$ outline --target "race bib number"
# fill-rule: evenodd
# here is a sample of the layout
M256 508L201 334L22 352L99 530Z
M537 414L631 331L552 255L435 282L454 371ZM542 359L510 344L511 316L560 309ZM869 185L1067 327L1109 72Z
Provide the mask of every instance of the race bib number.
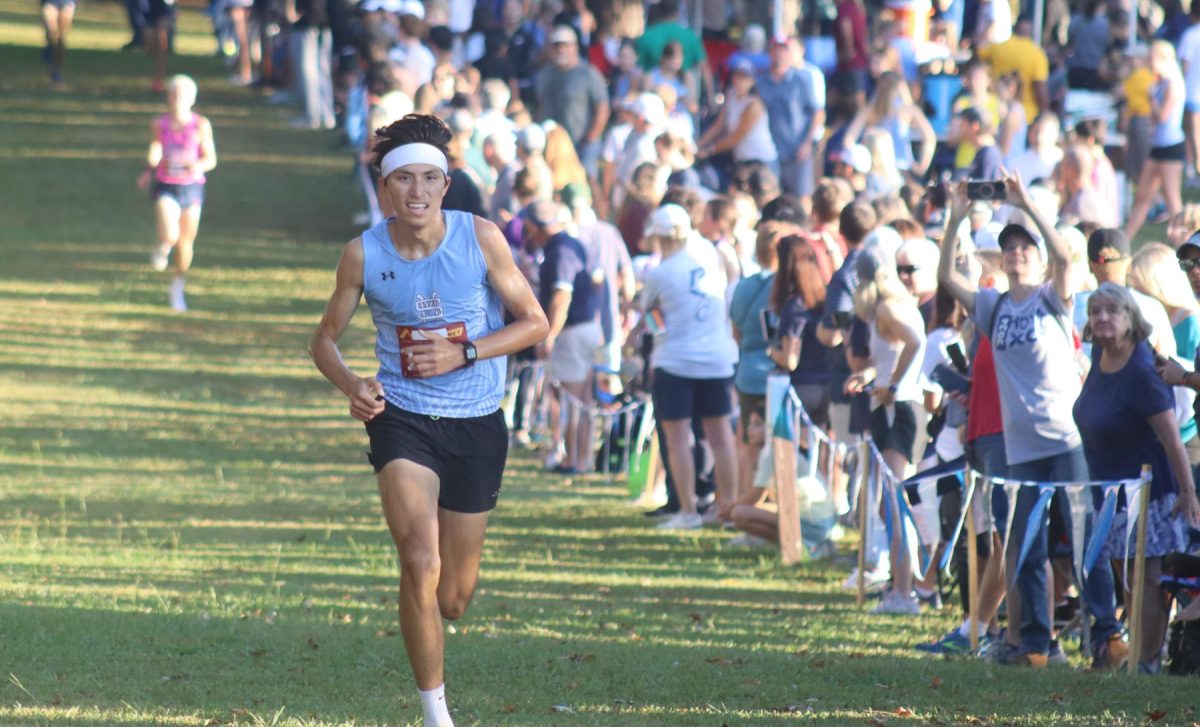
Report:
M406 350L415 346L428 345L433 339L425 334L431 333L448 339L453 342L464 343L468 341L466 326L464 322L450 322L441 326L433 327L397 326L396 330L400 353L402 375L406 377L412 377L416 374L410 367L409 359L405 355Z

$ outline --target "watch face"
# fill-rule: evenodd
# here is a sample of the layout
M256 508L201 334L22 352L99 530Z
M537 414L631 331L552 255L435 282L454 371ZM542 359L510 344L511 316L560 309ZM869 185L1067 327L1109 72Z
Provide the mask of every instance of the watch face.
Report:
M464 348L465 357L467 361L475 361L477 357L477 352L475 346L471 344L467 344Z

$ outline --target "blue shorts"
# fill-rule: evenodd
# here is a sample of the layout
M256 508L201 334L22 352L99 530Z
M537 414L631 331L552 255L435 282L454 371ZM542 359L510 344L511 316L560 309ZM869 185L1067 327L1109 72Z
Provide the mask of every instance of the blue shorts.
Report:
M694 417L709 418L728 416L732 413L732 377L712 379L694 379L673 375L660 368L655 368L653 374L652 395L657 418L662 421L690 420Z
M185 208L202 205L204 200L204 184L199 183L191 184L175 184L160 182L156 182L154 189L154 198L168 197L174 200L181 208Z
M76 5L76 0L42 0L41 5L50 5L62 10L68 8L74 8Z

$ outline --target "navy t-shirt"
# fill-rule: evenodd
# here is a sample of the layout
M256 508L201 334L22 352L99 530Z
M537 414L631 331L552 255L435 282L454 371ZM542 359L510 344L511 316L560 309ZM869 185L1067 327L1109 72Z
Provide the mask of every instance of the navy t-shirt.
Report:
M571 290L572 295L567 314L566 326L595 320L601 300L598 288L593 279L592 271L585 248L579 240L562 231L552 236L544 246L542 263L539 268L539 300L544 310L549 310L549 305L555 291L559 289Z
M855 307L854 296L858 283L855 265L861 249L855 248L848 251L842 266L834 273L827 288L826 297L821 318L822 323L826 328L847 330L847 321L853 320ZM844 382L850 375L844 344L827 348L830 393L832 401L842 403L849 401L850 397L843 393Z
M818 323L822 315L822 305L808 310L800 298L794 296L785 305L780 313L779 336L794 338L801 340L800 358L797 367L790 374L793 386L826 384L830 378L829 363L825 348L818 339L816 334Z
M988 181L1001 179L1004 160L1000 150L995 145L989 145L978 149L971 165L968 170L968 180Z
M1099 367L1099 348L1094 348L1093 364L1074 406L1073 415L1082 438L1084 451L1092 480L1134 479L1139 477L1142 464L1150 464L1153 469L1152 499L1177 491L1177 485L1165 451L1146 419L1155 414L1173 410L1174 400L1172 392L1155 372L1153 351L1144 340L1138 343L1127 364L1119 372L1103 373ZM1097 490L1096 499L1101 499Z

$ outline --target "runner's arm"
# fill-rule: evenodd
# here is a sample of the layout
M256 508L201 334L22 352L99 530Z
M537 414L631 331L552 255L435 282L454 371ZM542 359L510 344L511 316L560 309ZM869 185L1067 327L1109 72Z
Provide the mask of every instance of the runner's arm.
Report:
M201 118L199 123L201 150L201 156L199 162L201 172L206 173L212 171L217 165L217 159L211 124L207 118Z
M487 265L489 282L515 320L503 328L474 342L479 359L509 355L538 344L546 338L548 331L546 316L532 291L526 278L515 264L509 246L495 223L477 217L475 221L476 234Z
M338 263L335 288L320 322L310 341L309 352L314 363L324 376L349 398L351 415L365 422L383 410L382 388L373 377L364 378L356 375L344 362L337 345L358 306L363 292L363 249L360 237L347 244Z

